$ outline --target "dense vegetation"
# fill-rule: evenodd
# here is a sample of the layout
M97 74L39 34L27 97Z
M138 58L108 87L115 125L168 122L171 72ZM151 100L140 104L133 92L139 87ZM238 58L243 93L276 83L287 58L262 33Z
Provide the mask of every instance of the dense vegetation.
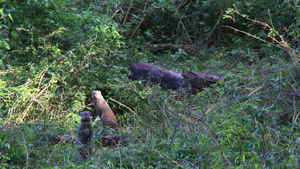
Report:
M299 90L299 71L300 5L297 0L249 0L182 0L151 0L111 1L89 0L0 0L0 138L0 168L193 168L298 168L300 161ZM78 145L70 141L52 145L48 138L59 135L69 135L75 139L81 111L92 110L90 92L96 89L102 91L106 99L111 98L117 102L109 100L110 105L117 115L122 128L121 133L131 133L143 136L123 146L102 148L94 141L94 155L88 159L80 159L77 151ZM223 75L223 81L194 95L163 89L159 86L139 81L130 81L127 77L130 62L139 62L139 60L182 72L197 71ZM100 128L95 134L95 138L100 138L103 134ZM99 121L92 122L94 126L100 126Z

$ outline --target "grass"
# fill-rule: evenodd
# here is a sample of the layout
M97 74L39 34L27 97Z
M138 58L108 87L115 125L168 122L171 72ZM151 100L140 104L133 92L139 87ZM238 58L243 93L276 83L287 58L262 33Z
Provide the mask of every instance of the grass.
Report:
M260 65L245 66L241 63L231 68L231 72L224 73L225 79L222 83L206 89L196 95L179 94L175 91L167 91L151 84L133 83L129 81L125 83L132 84L130 88L121 92L113 91L116 101L120 96L121 103L126 104L135 101L136 107L130 107L134 112L122 106L116 102L108 102L118 112L118 118L121 123L122 133L132 133L142 137L134 140L124 145L102 148L93 141L95 155L85 160L79 158L77 151L78 146L72 142L61 143L52 145L49 141L49 137L55 135L69 135L76 140L76 129L79 124L79 116L80 110L73 108L63 111L61 107L41 109L41 113L44 118L38 117L30 119L17 119L18 115L14 113L10 116L2 116L1 143L2 160L4 160L3 166L53 168L57 167L74 168L88 167L93 168L189 168L226 167L230 168L243 167L257 168L268 167L280 167L297 166L298 147L297 140L299 136L298 127L294 121L289 120L298 118L296 101L287 94L281 92L281 84L288 79L277 79L285 73L279 74L280 65L284 71L288 71L284 65L269 63L264 62ZM85 105L79 109L91 109L89 105L91 100L89 92L73 94L78 96L76 106ZM97 127L96 137L102 136L100 120L92 124ZM139 96L123 98L140 92L144 97ZM26 104L33 105L36 100L30 99ZM30 98L25 95L25 101ZM41 92L41 96L48 93ZM88 99L79 99L83 96ZM44 116L46 110L48 117ZM37 92L33 90L33 94Z
M154 40L165 46L164 40L168 36L157 39L160 35L158 29L152 28L147 31L147 38L142 31L143 25L134 25L138 30L133 34L137 37L128 38L134 33L116 23L122 23L122 16L119 12L113 17L121 19L115 22L108 17L115 13L115 8L110 8L103 14L103 4L98 9L95 1L85 4L77 2L67 3L49 0L56 8L47 8L44 14L46 19L53 22L40 24L39 20L25 20L32 14L21 10L16 14L11 6L18 6L13 0L6 6L2 17L7 21L2 28L5 33L0 35L0 42L5 42L5 47L0 52L3 58L0 63L0 168L211 168L295 168L299 166L299 93L299 75L297 57L289 58L290 47L287 51L263 45L258 49L259 43L254 40L235 38L228 41L227 37L221 40L219 46L204 46L193 48L196 45L179 45L164 49L154 48L150 40ZM94 155L87 159L81 159L78 153L79 146L76 142L76 138L80 111L93 111L91 94L91 90L100 90L117 116L121 126L120 133L137 135L129 143L103 148L96 140L104 135L100 121L92 122L95 129L95 136L92 144ZM222 81L194 95L177 91L166 90L156 85L141 81L130 81L127 77L129 70L129 62L146 62L182 72L197 71L223 75ZM128 18L123 22L126 27L141 23L140 9L136 7L135 19ZM58 135L71 136L71 141L54 144L49 140ZM10 16L23 18L27 23L21 28L18 20L11 21ZM65 7L71 7L72 14L59 7L60 2ZM129 6L141 4L143 9L149 6L137 1ZM31 30L32 25L39 25L40 31ZM158 8L150 8L149 16L153 15ZM179 48L187 46L196 50L189 50ZM42 2L36 6L37 11L43 6ZM46 32L41 31L43 27L48 27ZM207 23L206 32L211 27ZM207 3L205 7L209 8L211 4ZM183 40L190 37L178 37ZM196 8L195 4L188 4ZM6 33L13 37L9 38ZM172 21L172 16L168 17Z

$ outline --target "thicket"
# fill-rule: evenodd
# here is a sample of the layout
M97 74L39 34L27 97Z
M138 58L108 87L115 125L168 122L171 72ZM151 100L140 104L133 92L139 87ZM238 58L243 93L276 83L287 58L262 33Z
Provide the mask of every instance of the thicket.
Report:
M149 0L145 1L55 0L40 1L34 0L0 0L0 127L0 168L192 168L297 168L299 164L299 86L299 28L300 10L298 1L284 0L271 1L267 0L197 0L193 1L187 0ZM88 159L80 159L77 152L78 145L71 141L52 145L49 139L58 135L68 135L76 139L76 130L79 124L79 115L81 111L92 110L90 92L96 89L102 91L106 99L111 98L118 102L108 101L115 112L122 127L121 133L130 133L143 136L123 146L103 148L93 141L95 155ZM129 62L146 62L182 72L199 71L223 75L223 81L194 95L163 89L158 86L138 81L130 81L127 77L129 70ZM94 137L100 137L104 134L99 130ZM98 120L92 124L100 127Z

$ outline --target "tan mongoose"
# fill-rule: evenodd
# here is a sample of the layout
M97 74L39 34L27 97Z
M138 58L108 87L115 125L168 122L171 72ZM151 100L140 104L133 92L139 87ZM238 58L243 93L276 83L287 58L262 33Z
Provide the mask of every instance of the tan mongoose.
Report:
M78 129L78 138L81 144L81 148L79 148L79 152L82 157L85 158L91 155L91 147L89 147L89 145L93 136L93 129L92 129L90 113L89 111L83 111L85 112L81 112L80 125Z
M103 122L103 126L105 129L107 125L108 126L114 129L118 128L119 125L116 119L116 117L114 113L111 109L107 103L104 99L100 91L94 90L96 91L92 91L92 96L94 104L94 111L92 117L94 121L98 115L99 116L100 116L102 124Z

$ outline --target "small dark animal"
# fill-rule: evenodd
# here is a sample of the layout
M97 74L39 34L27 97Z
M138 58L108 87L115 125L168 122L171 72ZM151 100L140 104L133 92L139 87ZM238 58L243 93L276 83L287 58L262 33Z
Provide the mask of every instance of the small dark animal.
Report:
M95 90L95 91L92 92L92 96L94 104L94 111L92 117L93 115L93 120L95 120L97 116L100 116L102 124L103 123L104 129L107 125L108 126L114 129L118 128L119 125L116 119L116 117L114 113L111 109L107 103L104 99L100 91Z
M81 148L79 148L79 152L82 157L85 158L91 155L91 150L92 150L90 146L89 145L93 136L93 129L92 129L90 113L89 111L83 111L85 112L81 112L80 125L78 129L78 138L81 144Z

